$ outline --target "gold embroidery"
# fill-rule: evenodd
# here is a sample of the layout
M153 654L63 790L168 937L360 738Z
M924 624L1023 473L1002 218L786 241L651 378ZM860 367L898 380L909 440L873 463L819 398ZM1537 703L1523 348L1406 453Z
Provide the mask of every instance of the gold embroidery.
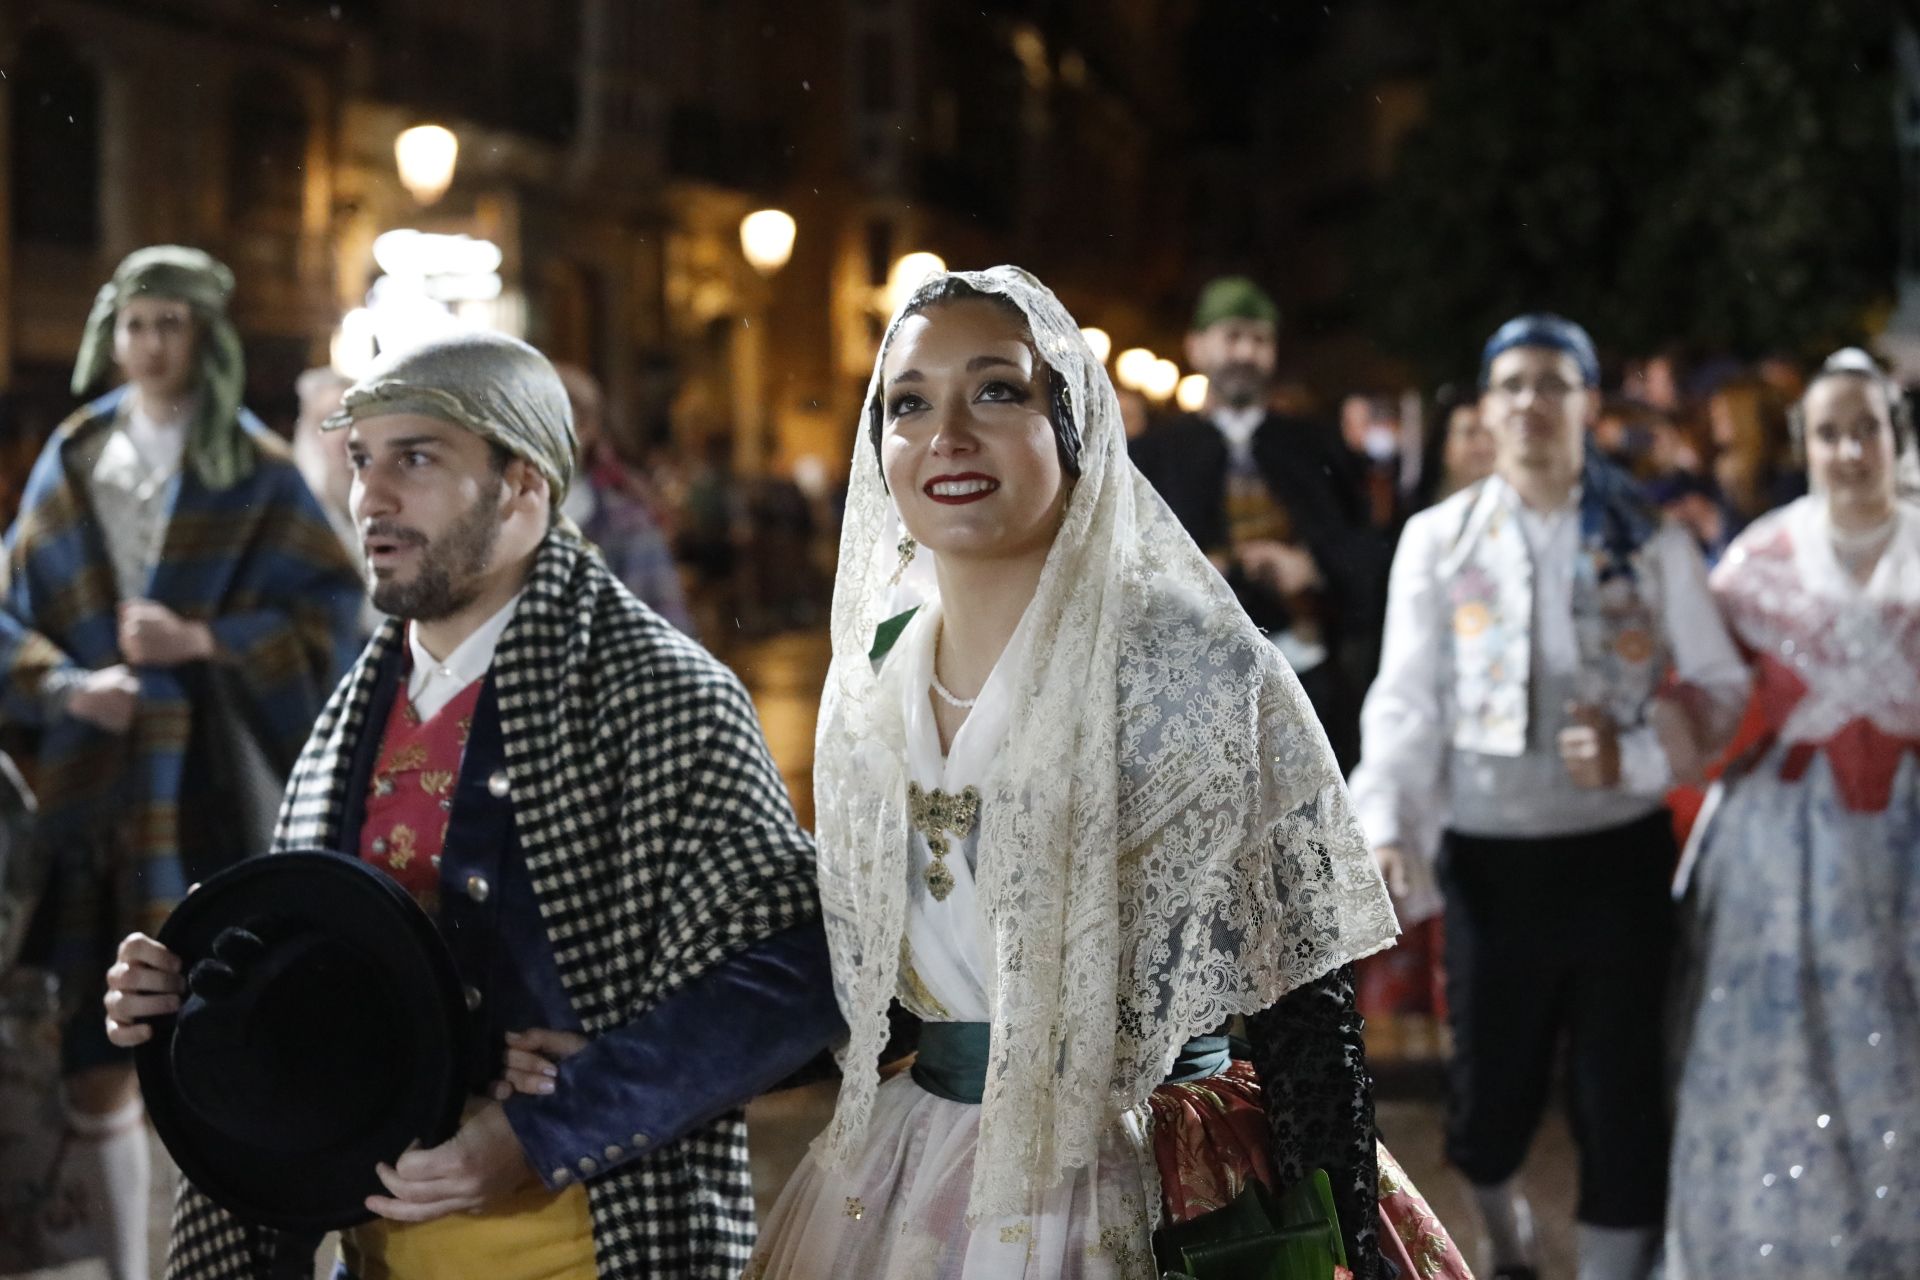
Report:
M420 773L420 780L423 790L430 796L440 798L449 794L452 788L455 776L452 771L438 770L431 770Z
M1138 1226L1113 1226L1102 1229L1098 1242L1087 1246L1086 1253L1091 1258L1105 1257L1112 1260L1121 1275L1140 1273L1145 1267L1150 1251L1141 1247L1143 1238Z
M951 1020L952 1014L934 997L913 965L911 948L907 939L903 934L900 945L900 978L906 1003L916 1015L941 1021Z
M397 751L389 758L382 772L387 773L405 772L419 769L427 762L428 754L426 746L421 743L411 743Z
M846 1197L844 1215L857 1221L862 1219L865 1211L863 1202L857 1197Z
M1032 1228L1030 1222L1022 1222L1013 1226L1001 1228L1000 1233L1000 1242L1004 1244L1014 1244L1030 1238L1032 1234Z
M963 837L972 830L979 817L980 797L977 787L969 786L955 795L936 789L928 791L911 782L907 788L910 824L926 841L933 859L924 872L930 893L936 901L944 901L956 883L944 860L950 849L949 836Z
M417 850L417 835L409 825L402 823L395 825L390 834L388 861L395 870L403 870L409 864Z
M461 717L457 723L460 744L464 747L467 743L470 735L472 724L472 715Z

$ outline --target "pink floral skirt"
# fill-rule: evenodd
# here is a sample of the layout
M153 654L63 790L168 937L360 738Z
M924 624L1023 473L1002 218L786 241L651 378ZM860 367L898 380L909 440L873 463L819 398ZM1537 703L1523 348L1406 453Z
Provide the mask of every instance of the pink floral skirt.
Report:
M1231 1203L1253 1179L1275 1191L1268 1149L1269 1137L1260 1084L1250 1063L1237 1059L1223 1073L1201 1081L1162 1085L1150 1096L1151 1132L1167 1224L1182 1223ZM1377 1148L1379 1171L1379 1232L1381 1252L1399 1267L1401 1276L1429 1280L1471 1280L1471 1271L1447 1231L1383 1144Z

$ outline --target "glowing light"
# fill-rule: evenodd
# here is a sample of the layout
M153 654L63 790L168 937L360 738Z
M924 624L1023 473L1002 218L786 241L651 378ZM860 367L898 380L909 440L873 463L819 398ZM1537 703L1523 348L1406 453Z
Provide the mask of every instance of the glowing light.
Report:
M1175 392L1176 403L1181 410L1190 413L1197 413L1203 408L1206 401L1209 384L1208 378L1204 374L1194 373L1181 378Z
M1174 394L1180 380L1179 367L1170 359L1161 358L1156 360L1143 380L1142 390L1155 401L1164 401Z
M1144 348L1130 348L1121 352L1115 362L1115 379L1122 387L1143 391L1145 382L1149 378L1158 358L1152 351Z
M749 263L764 276L770 276L785 266L790 259L797 235L797 224L791 215L781 210L770 208L750 213L741 220L740 233L743 254Z
M947 264L939 255L924 251L917 251L904 255L895 262L890 270L885 291L888 312L897 312L911 297L914 291L931 278L947 270Z
M1110 335L1103 329L1096 327L1082 327L1081 333L1091 350L1097 362L1104 365L1111 353L1112 343Z
M363 375L374 361L376 354L376 336L372 313L365 307L354 309L346 313L330 341L330 365L348 377L357 379Z
M458 139L450 130L438 125L421 125L404 130L395 139L395 155L401 181L421 204L430 204L438 200L451 185L458 157Z
M375 239L372 250L375 261L387 275L412 277L445 276L479 276L497 272L504 261L501 249L493 242L464 235L431 233L410 229L396 229L382 234Z

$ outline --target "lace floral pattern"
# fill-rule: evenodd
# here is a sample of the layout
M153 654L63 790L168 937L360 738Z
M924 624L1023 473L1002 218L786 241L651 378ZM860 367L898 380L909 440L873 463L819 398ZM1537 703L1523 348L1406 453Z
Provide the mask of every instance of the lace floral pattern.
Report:
M971 1201L974 1216L1019 1214L1032 1196L1093 1159L1102 1129L1146 1100L1186 1041L1392 942L1397 924L1322 732L1292 672L1247 620L1228 587L1127 458L1113 388L1070 317L1046 288L1015 267L959 277L1020 306L1043 358L1064 377L1085 441L1079 477L1029 611L1032 640L1017 673L1010 735L983 790L977 887L994 951L993 1034ZM888 1001L896 990L908 871L907 785L898 662L875 668L868 655L878 625L902 604L893 590L899 523L863 431L853 464L833 608L833 660L820 716L816 761L821 893L841 1003L850 1025L845 1084L822 1153L837 1165L855 1152L871 1115Z
M1851 724L1865 721L1887 735L1909 739L1920 737L1920 690L1911 677L1920 662L1920 613L1903 594L1898 580L1915 564L1914 547L1920 544L1920 507L1903 500L1893 543L1881 554L1887 562L1864 587L1849 581L1832 551L1823 500L1810 495L1760 519L1737 540L1711 578L1715 594L1741 642L1795 677L1805 689L1776 728L1785 741L1823 743Z

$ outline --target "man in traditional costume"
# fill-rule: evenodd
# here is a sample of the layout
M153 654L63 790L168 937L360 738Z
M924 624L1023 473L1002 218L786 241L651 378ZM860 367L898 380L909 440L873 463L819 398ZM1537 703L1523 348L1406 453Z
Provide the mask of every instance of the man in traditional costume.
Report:
M1226 574L1242 606L1297 672L1344 770L1351 767L1358 753L1355 703L1374 669L1383 584L1392 549L1385 538L1369 527L1363 499L1364 477L1336 432L1321 424L1274 412L1268 405L1276 362L1279 309L1268 294L1244 276L1211 281L1199 297L1188 338L1188 361L1208 379L1208 401L1202 412L1170 421L1131 442L1133 458L1193 538Z
M1504 325L1484 347L1482 416L1498 442L1495 473L1409 521L1392 568L1382 669L1362 711L1363 759L1352 786L1356 808L1407 916L1435 895L1428 860L1437 845L1453 1035L1447 1155L1472 1184L1487 1225L1494 1276L1535 1276L1530 1209L1512 1184L1543 1112L1562 1034L1570 1035L1571 1106L1579 1150L1581 1280L1640 1280L1651 1266L1664 1206L1667 1140L1660 1025L1674 927L1667 887L1677 856L1663 798L1673 779L1683 723L1710 741L1737 721L1748 685L1740 659L1708 595L1702 558L1686 532L1650 513L1625 475L1600 459L1585 438L1598 407L1598 357L1584 329L1555 315L1525 315ZM1671 677L1679 689L1655 698Z
M814 1056L841 1028L815 903L812 842L799 827L739 680L628 592L557 511L574 476L576 446L566 393L546 358L513 338L469 333L385 359L349 392L333 425L350 429L355 511L383 624L323 712L292 779L275 847L329 849L384 869L435 916L459 967L475 1029L469 1077L475 1098L453 1139L378 1168L388 1194L368 1199L375 1222L343 1233L343 1259L360 1276L735 1277L755 1240L742 1104ZM238 1278L311 1267L313 1243L232 1219L187 1186L174 1221L172 1264L176 1276ZM137 1044L152 1032L134 1021L178 1008L178 962L147 937L127 938L108 1005L120 1041Z
M240 339L226 313L233 275L201 250L165 245L132 253L96 296L71 384L82 395L117 365L127 383L79 410L55 431L33 469L6 544L7 579L0 617L0 701L7 723L38 735L30 767L40 803L36 836L54 852L50 884L28 949L32 959L57 971L74 1018L64 1034L62 1056L77 1158L86 1164L110 1268L117 1278L146 1274L148 1168L144 1130L127 1057L105 1041L97 1011L100 977L120 934L157 925L195 879L265 847L283 783L330 687L351 657L359 582L284 445L239 403L244 381Z

